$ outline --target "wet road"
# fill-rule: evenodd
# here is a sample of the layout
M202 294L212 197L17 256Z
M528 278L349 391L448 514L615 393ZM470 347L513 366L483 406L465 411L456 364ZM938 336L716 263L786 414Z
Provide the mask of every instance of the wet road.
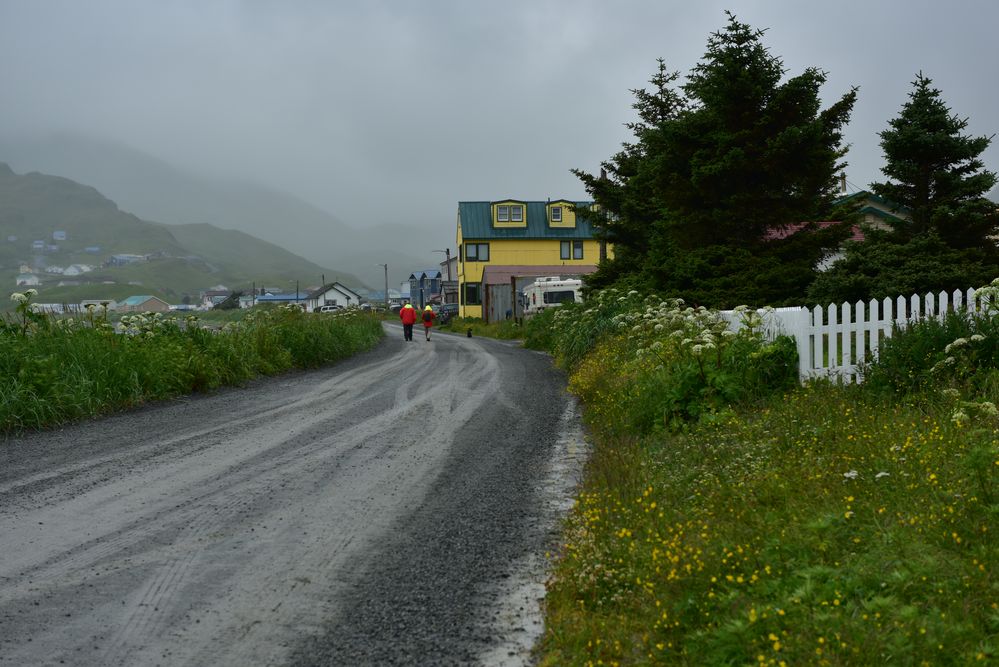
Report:
M579 473L584 451L575 408L549 358L505 342L436 334L431 341L403 342L401 328L387 325L388 337L374 350L327 369L260 380L247 387L187 398L60 429L9 439L0 443L0 665L524 664L541 628L537 599L543 594L544 560Z

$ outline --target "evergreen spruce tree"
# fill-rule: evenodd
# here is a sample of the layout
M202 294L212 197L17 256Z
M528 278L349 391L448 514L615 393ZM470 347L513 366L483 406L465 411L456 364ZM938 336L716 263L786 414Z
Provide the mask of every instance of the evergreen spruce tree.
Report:
M999 228L999 217L995 204L984 196L996 183L996 174L985 169L979 155L990 145L991 137L970 137L962 134L969 122L952 114L930 79L919 73L905 105L880 136L886 163L881 171L892 180L871 184L872 191L897 205L912 217L893 222L889 233L869 229L864 243L847 245L844 257L816 279L808 291L811 301L825 304L953 290L985 285L999 274L999 251L994 236Z
M658 71L650 80L652 91L640 89L630 91L636 98L633 108L638 112L639 121L626 124L638 140L634 143L625 143L621 151L601 164L602 169L599 177L577 169L571 171L581 179L597 205L585 213L595 224L597 238L614 246L613 258L601 263L597 272L587 280L588 287L603 287L623 281L627 284L638 286L636 282L638 270L645 265L651 246L650 235L664 205L660 177L652 171L655 165L650 158L663 148L660 144L661 130L686 110L686 100L673 86L680 73L668 71L664 59L658 59Z
M615 244L616 259L599 270L596 283L619 282L646 287L699 304L722 307L739 303L776 304L802 297L820 258L849 234L848 225L797 230L801 223L831 219L836 191L836 175L843 167L842 131L857 97L854 89L823 111L818 97L826 75L813 67L783 82L784 66L762 43L763 34L728 14L728 26L709 37L707 52L679 89L671 88L678 74L668 74L661 60L652 91L635 91L640 122L630 126L638 140L602 165L608 174L606 180L575 170L600 209L595 220L607 240Z
M980 156L991 142L991 137L973 137L962 134L969 121L955 116L941 98L939 90L932 87L932 81L920 72L899 115L889 122L889 128L879 134L886 162L882 171L891 181L870 184L873 192L911 211L911 221L896 225L895 230L903 241L933 230L952 248L986 250L987 255L995 255L996 244L990 237L999 232L999 216L994 205L985 195L997 182L996 174L986 170Z

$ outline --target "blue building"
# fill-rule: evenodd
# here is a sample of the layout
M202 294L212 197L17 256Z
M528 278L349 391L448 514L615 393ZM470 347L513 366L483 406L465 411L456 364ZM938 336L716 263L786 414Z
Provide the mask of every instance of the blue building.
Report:
M439 268L432 268L414 272L409 276L410 288L410 299L412 303L422 309L428 304L441 302L441 272Z

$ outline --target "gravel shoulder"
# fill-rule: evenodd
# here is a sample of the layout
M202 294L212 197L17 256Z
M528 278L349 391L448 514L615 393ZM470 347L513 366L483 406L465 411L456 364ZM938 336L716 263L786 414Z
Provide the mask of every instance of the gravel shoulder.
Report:
M272 664L524 664L540 628L538 597L543 594L544 561L585 454L574 406L547 357L501 342L435 333L432 341L403 342L400 327L386 326L389 336L374 350L327 369L256 381L247 387L147 407L96 421L5 440L0 452L0 665Z

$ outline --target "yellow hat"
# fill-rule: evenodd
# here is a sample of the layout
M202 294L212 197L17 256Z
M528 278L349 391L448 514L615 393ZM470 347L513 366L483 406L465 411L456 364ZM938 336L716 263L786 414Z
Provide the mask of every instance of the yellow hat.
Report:
M429 304L425 306L425 310L432 310L431 304L430 306Z

